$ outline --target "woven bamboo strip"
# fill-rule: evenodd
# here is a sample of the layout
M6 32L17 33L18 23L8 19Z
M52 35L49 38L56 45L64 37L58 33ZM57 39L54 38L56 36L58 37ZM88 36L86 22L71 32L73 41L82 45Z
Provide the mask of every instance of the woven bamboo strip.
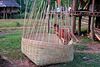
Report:
M22 52L30 59L37 65L41 65L39 66L44 65L59 63L65 63L73 60L73 47L72 42L68 45L64 45L52 44L46 45L49 43L45 43L44 45L43 41L38 41L27 39L26 40L23 36L22 41L22 46L23 44ZM55 36L54 34L53 38ZM28 49L25 48L28 47Z

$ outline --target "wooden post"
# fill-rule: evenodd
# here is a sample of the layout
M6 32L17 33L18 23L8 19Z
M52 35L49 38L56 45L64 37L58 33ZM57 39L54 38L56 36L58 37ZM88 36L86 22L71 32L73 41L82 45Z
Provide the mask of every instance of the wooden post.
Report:
M7 7L6 9L6 20L7 18Z
M87 33L89 34L90 32L90 26L91 20L91 16L89 16L88 27Z
M50 31L50 14L49 15L48 22L48 34ZM49 0L48 5L50 7L51 5L51 0ZM49 7L49 14L50 13L50 9L50 8Z
M72 16L72 21L71 28L71 32L74 33L75 25L76 20L76 16ZM76 11L77 7L77 4L78 0L73 0L73 12Z
M5 8L3 8L3 19L5 19Z
M92 16L91 21L91 39L94 39L94 16Z
M92 16L91 21L91 39L94 39L94 16ZM94 6L95 0L93 0L92 3L92 13L94 13Z
M10 13L10 20L11 18L11 11Z
M57 5L57 1L55 1L55 24L57 21L57 17L56 13Z
M81 33L81 20L82 16L79 17L78 28L78 35L82 34Z

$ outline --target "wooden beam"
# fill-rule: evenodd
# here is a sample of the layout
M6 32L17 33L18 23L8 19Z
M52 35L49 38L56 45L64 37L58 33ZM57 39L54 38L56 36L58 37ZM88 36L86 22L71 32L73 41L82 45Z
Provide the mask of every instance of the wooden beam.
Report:
M82 16L79 17L78 28L78 35L82 34L81 33L81 22Z

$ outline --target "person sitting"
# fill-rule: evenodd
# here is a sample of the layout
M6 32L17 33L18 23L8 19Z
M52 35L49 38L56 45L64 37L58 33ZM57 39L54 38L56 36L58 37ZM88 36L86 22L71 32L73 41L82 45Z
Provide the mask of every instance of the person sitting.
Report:
M55 32L56 30L56 35L58 36L61 41L61 42L63 45L67 45L71 39L72 38L73 38L77 41L73 43L75 44L79 42L79 41L75 36L75 35L68 31L70 30L67 28L66 29L64 28L59 29L59 25L56 24L55 23L53 28ZM64 39L64 43L63 40L62 39Z

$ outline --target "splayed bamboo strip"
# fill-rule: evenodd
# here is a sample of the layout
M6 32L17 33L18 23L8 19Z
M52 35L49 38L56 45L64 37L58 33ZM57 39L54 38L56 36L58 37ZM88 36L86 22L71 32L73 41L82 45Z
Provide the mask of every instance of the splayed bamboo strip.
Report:
M40 30L39 37L41 34L41 30L44 20L45 14L46 10L45 12L46 8L45 6L43 17L40 28ZM39 39L41 38L40 36ZM47 4L47 3L46 2L46 4Z
M42 0L41 4L37 13L37 15L32 28L31 33L33 33L33 31L34 31L37 20L40 10L40 8L41 8L43 4L43 0ZM30 37L31 37L31 36L30 35Z
M31 21L30 20L30 16L32 16L32 12L35 4L36 2L36 0L33 2L35 3L32 3L30 11L28 17L26 18L29 18L25 20L27 20L26 23L27 21L25 28L26 26L25 33L26 34L30 33L28 32L29 24Z
M53 20L52 31L52 35L54 31L53 28L55 20L53 15Z
M30 12L28 24L27 31L27 33L30 33L31 25L33 19L32 19L34 11L36 0L34 2L34 4L32 4L32 8ZM27 38L29 38L28 36Z
M44 40L44 35L46 23L49 17L48 12L49 14L50 5L48 5L46 17L45 21L44 26L43 34L42 41ZM46 31L46 33L47 33L47 32ZM46 36L47 38L47 35Z
M60 14L60 19L61 29L60 33L61 31L61 38L62 36L62 7L59 9L61 9Z
M50 28L49 32L48 41L48 45L50 42L50 37L51 25L52 18L52 14L51 12L50 22L50 26L49 30ZM53 11L53 6L52 9Z
M44 9L44 5L43 8L43 10L42 8L40 19L38 25L37 32L35 38L36 41L38 39L36 39L38 35L40 28L39 30L40 23L42 19L42 14ZM45 2L44 3L45 5Z
M67 25L66 23L67 23L67 20L66 20L67 16L65 15L65 29L66 29ZM64 39L65 39L65 34L64 34ZM67 13L67 9L65 8ZM66 7L66 6L65 6Z
M69 30L68 31L68 39L70 42L70 36L71 38L69 31L70 33L70 28L69 24L70 26L69 22L70 24L69 20L69 16L67 10L67 6L66 9L66 19L67 17L66 23L68 23L67 26Z
M23 28L23 32L22 36L24 36L25 31L25 27L26 17L27 9L28 1L26 1L26 5L25 12L24 23Z

